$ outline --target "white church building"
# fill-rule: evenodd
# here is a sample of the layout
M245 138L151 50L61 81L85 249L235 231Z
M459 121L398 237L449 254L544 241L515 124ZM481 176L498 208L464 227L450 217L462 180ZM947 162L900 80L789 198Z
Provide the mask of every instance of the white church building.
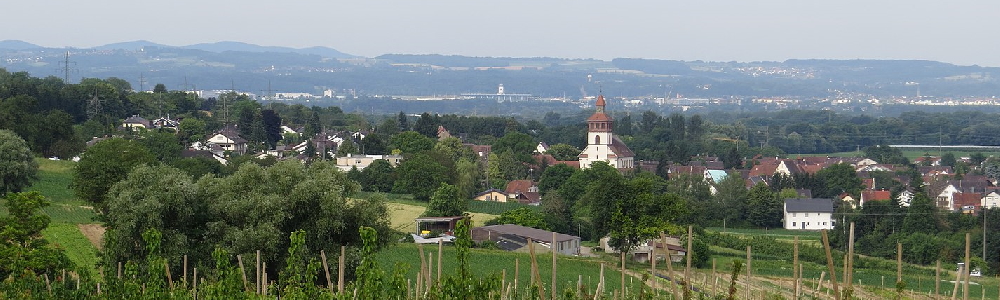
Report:
M587 139L588 145L579 155L580 167L582 169L590 168L592 163L599 161L607 162L611 166L618 169L627 169L634 168L634 154L619 138L615 137L612 131L613 127L613 120L605 112L605 107L606 103L603 95L599 95L596 103L597 111L587 119L588 129Z

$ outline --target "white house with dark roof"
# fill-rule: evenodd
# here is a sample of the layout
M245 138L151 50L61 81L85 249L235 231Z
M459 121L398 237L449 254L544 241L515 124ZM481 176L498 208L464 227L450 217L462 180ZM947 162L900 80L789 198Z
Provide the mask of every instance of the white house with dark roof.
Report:
M786 199L784 202L784 228L791 230L811 230L832 229L834 226L832 215L834 211L833 204L834 199L813 198L808 199Z
M207 144L212 145L217 145L226 151L230 151L235 153L242 154L246 152L247 141L241 137L235 127L228 126L209 136L207 140Z
M122 128L137 129L151 129L152 125L150 121L137 115L134 115L125 119L122 124Z
M579 154L580 168L585 169L589 168L593 162L602 161L606 162L611 166L618 169L629 169L634 168L634 153L618 138L612 133L613 125L613 120L605 112L605 101L603 95L599 95L596 103L597 111L587 119L588 129L587 140L588 146Z

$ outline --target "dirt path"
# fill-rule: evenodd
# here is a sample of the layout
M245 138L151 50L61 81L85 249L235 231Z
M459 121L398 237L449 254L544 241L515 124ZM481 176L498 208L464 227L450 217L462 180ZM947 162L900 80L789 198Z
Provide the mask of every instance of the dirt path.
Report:
M105 228L99 224L78 224L77 226L81 232L94 246L96 249L100 250L102 246L103 238L105 232Z

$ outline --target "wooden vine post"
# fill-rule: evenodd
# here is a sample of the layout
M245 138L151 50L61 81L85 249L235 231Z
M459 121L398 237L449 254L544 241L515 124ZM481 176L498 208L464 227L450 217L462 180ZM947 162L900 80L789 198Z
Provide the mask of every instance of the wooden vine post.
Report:
M834 290L834 296L836 300L840 300L840 292L838 283L836 279L836 274L832 254L829 242L828 234L826 229L821 230L823 244L825 249L825 253L827 258L827 264L830 275L830 280Z

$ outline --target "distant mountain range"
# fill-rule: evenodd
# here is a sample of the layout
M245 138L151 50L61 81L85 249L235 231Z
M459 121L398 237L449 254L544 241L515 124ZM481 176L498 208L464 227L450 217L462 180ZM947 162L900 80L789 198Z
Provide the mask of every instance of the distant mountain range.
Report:
M263 46L241 42L229 41L224 41L212 43L205 43L183 46L174 46L166 45L144 40L139 40L135 41L122 42L93 47L88 49L103 50L134 50L148 47L171 48L193 49L219 53L228 51L251 52L264 53L268 52L277 53L292 53L314 55L330 58L353 58L357 56L341 52L332 48L318 46L298 49L298 48L275 46ZM4 40L0 42L0 49L13 50L50 49L60 49L46 47L19 40Z

